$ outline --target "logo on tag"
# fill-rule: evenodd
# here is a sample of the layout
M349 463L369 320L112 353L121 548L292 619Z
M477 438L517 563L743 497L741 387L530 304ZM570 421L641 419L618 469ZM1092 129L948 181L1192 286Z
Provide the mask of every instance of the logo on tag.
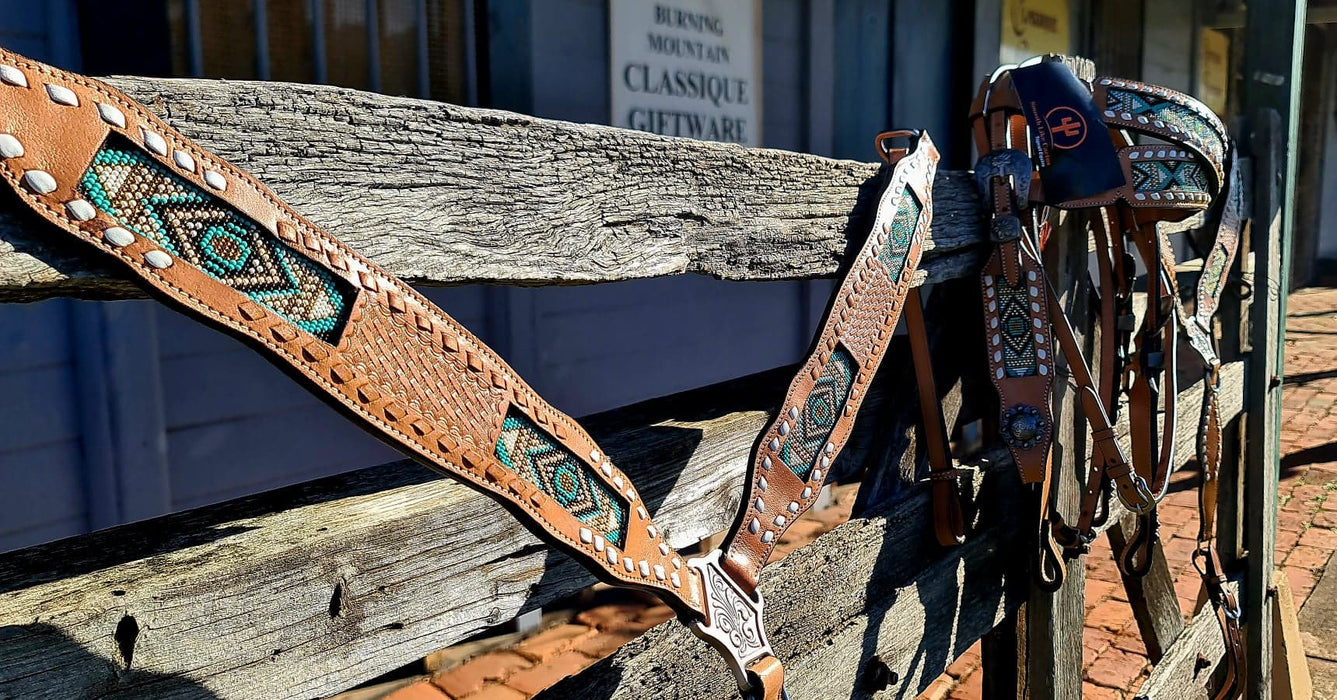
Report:
M1059 106L1049 111L1046 115L1045 120L1050 132L1054 147L1065 150L1069 150L1078 147L1085 141L1087 134L1087 125L1081 114L1072 108L1064 106Z

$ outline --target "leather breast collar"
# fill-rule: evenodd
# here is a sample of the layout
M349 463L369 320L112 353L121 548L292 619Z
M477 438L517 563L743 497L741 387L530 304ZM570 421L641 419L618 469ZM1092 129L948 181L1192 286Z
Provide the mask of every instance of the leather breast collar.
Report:
M0 174L25 204L62 231L120 263L153 296L196 319L241 339L358 424L428 467L450 475L497 500L546 542L575 558L604 582L651 591L664 599L699 636L721 651L748 697L772 699L783 695L783 670L766 639L757 579L780 537L813 503L842 447L908 297L915 278L932 216L932 182L939 154L926 134L892 133L879 137L879 153L890 165L872 229L841 282L816 343L753 452L748 489L725 548L688 559L675 550L656 527L633 484L576 422L547 403L492 350L416 291L296 213L250 175L199 147L123 94L102 83L0 50Z

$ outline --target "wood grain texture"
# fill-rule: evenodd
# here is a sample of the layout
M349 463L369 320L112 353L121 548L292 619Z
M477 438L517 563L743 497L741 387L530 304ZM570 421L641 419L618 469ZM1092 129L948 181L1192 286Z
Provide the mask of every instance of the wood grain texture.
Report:
M799 279L833 275L867 233L881 180L877 164L691 140L323 86L262 82L117 78L108 80L207 149L257 176L296 210L399 277L414 283L578 284L693 273L734 280ZM25 211L13 196L0 197L0 300L29 300L56 295L95 297L142 296L135 288ZM974 185L967 173L940 171L935 186L933 241L937 246L923 265L933 281L964 275L978 267L973 247L982 240Z
M551 552L489 499L406 462L356 472L0 556L0 687L18 697L311 697L332 694L591 584L593 579L567 557ZM1002 453L989 452L994 465L977 478L983 508L968 545L946 553L933 544L923 490L907 487L905 497L849 523L765 574L769 630L805 697L824 697L819 688L862 688L862 670L874 654L896 672L900 687L922 687L1013 607L1010 541L1018 481ZM681 547L725 528L732 518L752 442L788 382L787 368L624 409L586 421L593 435L632 478L670 542ZM614 697L726 696L732 681L714 652L673 622L576 681L596 697L605 689ZM850 444L865 455L880 427L914 404L871 397ZM1239 363L1227 367L1223 416L1239 413ZM847 474L859 464L843 455L834 472ZM1200 385L1181 395L1190 406L1200 399ZM1191 439L1176 452L1181 463L1193 453ZM658 691L642 695L658 679Z
M1195 615L1155 667L1136 695L1137 700L1196 700L1208 698L1207 686L1225 654L1225 647L1217 618L1210 604Z

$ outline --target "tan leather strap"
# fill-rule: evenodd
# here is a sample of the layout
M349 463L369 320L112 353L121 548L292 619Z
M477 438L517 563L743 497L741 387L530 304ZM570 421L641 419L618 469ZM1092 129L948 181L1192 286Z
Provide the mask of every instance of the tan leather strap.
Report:
M937 392L930 349L919 289L911 288L906 297L904 315L914 365L924 438L930 470L929 479L932 495L934 532L939 543L944 546L954 546L964 543L966 524L961 502L960 479L971 472L954 467L951 456L948 435Z
M892 166L880 199L873 227L835 294L813 348L790 385L779 413L761 434L752 455L750 480L737 520L723 548L726 554L721 565L744 590L754 592L758 576L784 532L814 503L834 462L847 440L869 384L880 365L902 311L922 254L932 215L932 185L939 153L927 134L889 132L877 138L877 150ZM910 138L910 148L892 148L889 144L897 138Z

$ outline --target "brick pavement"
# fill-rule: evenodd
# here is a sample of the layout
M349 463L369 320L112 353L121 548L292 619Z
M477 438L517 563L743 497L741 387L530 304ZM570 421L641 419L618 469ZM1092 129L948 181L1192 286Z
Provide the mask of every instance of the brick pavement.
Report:
M1297 608L1304 603L1337 543L1337 348L1337 289L1305 289L1290 296L1287 325L1286 364L1287 381L1283 395L1282 472L1276 560L1290 580ZM522 700L614 652L620 645L673 616L666 606L649 597L621 603L600 605L579 613L571 622L540 631L509 649L491 651L385 695L388 700ZM1151 670L1106 539L1100 539L1087 557L1086 626L1083 636L1084 698L1117 700L1132 698ZM1200 582L1187 557L1194 547L1197 524L1196 471L1182 471L1173 477L1169 493L1160 507L1163 541L1183 614L1193 614ZM979 644L960 656L920 698L936 700L974 700L982 696ZM848 519L856 488L852 485L836 489L833 507L810 516L809 524L792 528L780 545L786 554Z

